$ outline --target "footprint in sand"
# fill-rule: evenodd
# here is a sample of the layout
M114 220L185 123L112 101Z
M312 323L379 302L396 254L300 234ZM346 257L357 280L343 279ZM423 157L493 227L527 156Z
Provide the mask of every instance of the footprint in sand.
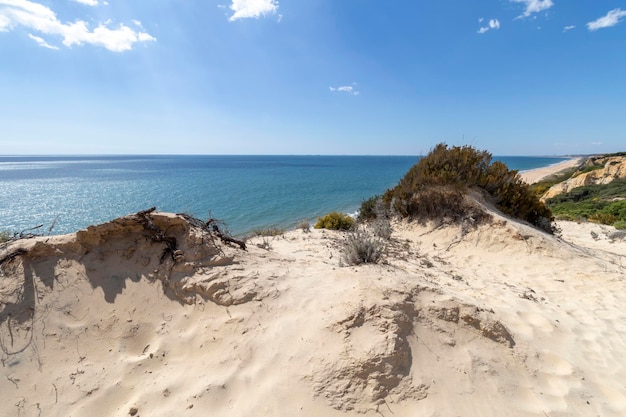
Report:
M534 328L539 330L545 333L550 333L554 330L554 326L551 321L546 318L542 315L537 313L526 311L518 312L518 316L526 323L530 325Z

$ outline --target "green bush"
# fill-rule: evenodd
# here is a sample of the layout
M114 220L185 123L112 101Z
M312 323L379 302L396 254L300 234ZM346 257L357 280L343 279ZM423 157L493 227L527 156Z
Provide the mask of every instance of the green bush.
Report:
M379 214L380 210L381 200L381 196L374 196L362 202L359 210L358 219L359 222L367 221L371 221L377 218Z
M626 230L626 221L622 220L616 222L612 225L618 230Z
M484 221L488 216L466 198L468 189L482 189L504 213L552 233L552 213L539 199L526 183L517 175L517 171L511 170L501 162L491 162L492 155L485 151L479 151L470 146L448 148L446 144L439 144L428 154L409 170L396 187L387 191L383 196L384 203L402 216L422 220L437 220L446 219L456 222L464 221L470 219L476 222Z
M548 200L547 204L558 218L567 220L574 219L580 219L598 222L605 224L612 224L618 221L626 221L626 188L626 179L617 179L608 184L582 186L556 196Z
M314 227L317 229L346 230L348 230L354 227L355 223L355 220L347 214L335 212L331 212L323 217L318 218L318 220Z
M590 165L592 166L587 166L580 170L575 173L575 177L576 176L586 173L602 169L604 168L604 165Z
M591 222L603 224L607 225L611 225L618 221L617 217L609 213L597 212L589 216L588 220Z

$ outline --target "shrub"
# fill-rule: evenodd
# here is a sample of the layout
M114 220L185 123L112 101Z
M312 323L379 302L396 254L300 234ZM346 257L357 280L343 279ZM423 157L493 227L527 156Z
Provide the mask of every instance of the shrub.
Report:
M268 251L272 250L272 243L275 238L284 234L284 229L272 226L267 228L261 229L255 229L250 236L255 237L259 237L260 241L255 245L260 248Z
M12 239L13 235L10 232L6 231L0 231L0 244L3 243L5 243Z
M576 171L576 175L578 175L590 172L597 170L603 169L604 167L604 165L591 165L586 167L585 167L577 172Z
M566 193L560 194L548 200L547 203L555 215L560 219L581 218L606 224L612 224L618 221L626 221L626 200L623 199L626 194L626 179L617 179L607 184L589 185L575 188Z
M626 221L622 220L616 222L612 225L618 230L626 230Z
M359 222L370 221L374 220L380 216L384 211L384 207L382 207L382 201L381 196L374 196L362 202L359 210L358 219Z
M364 263L375 263L379 261L383 254L386 246L384 242L381 238L374 235L362 226L354 229L346 235L343 246L343 252L342 261L349 265L358 265Z
M324 216L325 217L318 218L318 220L314 227L317 229L346 230L348 230L354 227L355 223L355 220L347 214L335 212L331 212Z
M252 232L253 236L267 237L271 237L280 236L284 234L286 230L276 227L267 227L269 228L260 229L256 229Z
M379 218L372 224L372 228L375 235L387 241L391 239L391 237L393 230L391 223L388 219L384 218Z
M517 175L517 171L509 170L506 165L498 161L491 163L491 154L485 151L479 151L469 146L447 148L446 144L439 144L428 154L409 170L396 187L387 191L383 196L382 200L389 208L402 216L422 220L436 220L447 219L457 223L470 219L483 222L488 216L481 214L482 210L465 198L469 188L482 189L504 213L529 223L548 232L552 233L551 223L553 219L550 209L545 206L525 182Z
M310 227L311 227L310 223L307 219L303 219L299 221L297 225L297 228L301 229L304 233L309 233L310 231Z
M607 225L611 225L613 224L618 220L617 217L609 213L597 212L588 217L588 220L591 222L598 223Z
M422 189L405 199L399 199L394 201L394 208L402 217L409 217L422 222L432 220L439 222L449 221L453 223L460 223L467 219L473 218L476 221L481 222L489 217L487 213L467 199L463 192L459 188L445 187L444 186L438 187L433 186Z

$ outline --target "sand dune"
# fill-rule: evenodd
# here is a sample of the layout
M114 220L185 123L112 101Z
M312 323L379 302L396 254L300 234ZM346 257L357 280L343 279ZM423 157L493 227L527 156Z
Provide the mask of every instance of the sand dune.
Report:
M176 239L177 253L172 253L133 215L70 235L30 239L14 243L0 251L0 258L17 254L3 263L0 283L0 331L2 374L0 381L0 416L339 416L354 415L415 416L626 416L626 241L608 239L605 226L562 223L563 237L553 237L493 213L493 222L470 231L454 226L438 227L408 223L396 224L385 261L377 265L340 266L342 232L295 230L269 241L270 250L260 248L262 238L248 242L248 251L226 245L191 227L182 217L153 212L153 223Z

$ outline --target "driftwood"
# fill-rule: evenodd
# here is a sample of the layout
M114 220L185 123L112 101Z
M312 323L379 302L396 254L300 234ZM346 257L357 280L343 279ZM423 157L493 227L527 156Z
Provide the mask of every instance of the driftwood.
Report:
M2 272L2 268L3 264L9 262L15 258L19 256L23 255L27 253L27 250L20 248L16 250L1 258L0 259L0 272Z
M155 225L150 216L157 208L153 207L136 213L137 218L141 221L142 225L151 233L151 238L157 242L164 242L166 246L161 258L161 263L168 253L175 261L175 254L177 247L177 242L174 237L166 236L165 232ZM205 222L192 216L185 214L178 214L182 217L191 225L199 228L213 236L219 238L223 243L230 244L234 244L238 246L243 250L247 249L244 241L236 239L221 230L218 224L218 220L212 218Z
M24 249L21 248L1 258L0 259L0 265L4 264L6 262L10 261L16 257L20 256L28 252Z
M206 227L211 227L212 232L224 242L227 243L232 243L237 245L243 250L247 250L246 245L244 241L236 239L232 237L221 232L217 224L212 224L213 220L211 219L206 223Z
M234 238L220 229L218 223L220 222L217 220L212 218L206 221L206 222L194 217L187 214L182 213L178 215L184 218L189 223L193 226L197 227L212 235L213 235L220 239L223 243L230 244L234 244L238 246L243 250L247 250L246 244L243 240L239 240Z

